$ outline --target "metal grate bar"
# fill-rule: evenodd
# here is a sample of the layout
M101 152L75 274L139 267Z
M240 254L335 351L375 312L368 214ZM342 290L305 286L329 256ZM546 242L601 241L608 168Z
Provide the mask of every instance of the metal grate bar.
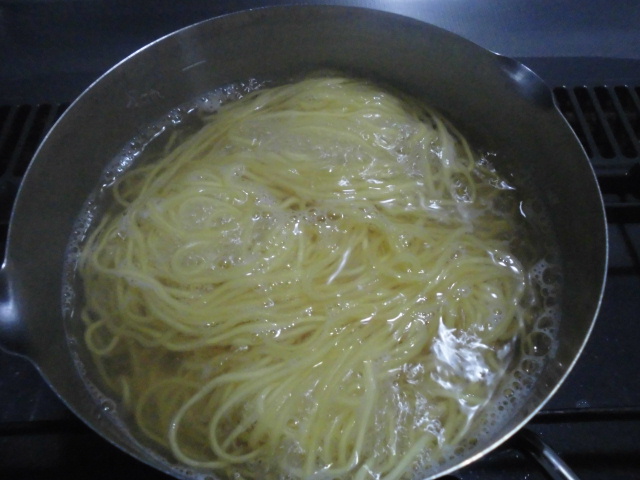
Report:
M0 107L0 176L5 174L17 177L21 177L24 173L42 139L69 104L41 104L37 105L4 106Z
M6 105L2 105L0 108L0 149L5 141L3 139L7 138L7 132L9 123L8 118L10 114L12 114L13 110L10 106ZM2 175L6 166L1 157L0 158L0 176Z
M12 154L16 146L23 131L23 126L30 109L29 106L24 105L20 106L12 106L5 110L4 119L0 132L0 175L4 175L8 168Z
M640 223L640 206L638 203L628 202L606 202L606 215L608 223Z
M23 113L20 118L21 122L19 133L16 137L16 140L12 146L11 150L7 153L10 155L7 170L9 172L13 170L13 166L21 155L34 124L36 113L36 107L29 105L23 105L19 107Z
M50 104L40 105L33 109L25 126L25 132L21 142L14 152L10 164L9 169L14 175L21 176L23 175L45 131L51 127L51 123L53 110L51 105Z
M599 86L594 89L595 96L599 103L603 115L614 139L614 148L616 148L618 154L628 158L637 158L638 154L637 146L638 142L634 134L628 118L627 112L623 109L615 90L605 86Z
M619 155L619 151L616 147L616 142L606 120L592 89L585 87L577 87L573 89L575 97L580 107L589 127L589 131L593 139L596 149L600 153L600 157L606 159L611 159Z
M640 99L633 89L622 86L618 86L613 89L619 105L620 111L623 112L623 121L626 121L632 138L635 142L636 146L636 155L640 155Z
M6 105L0 106L0 244L5 245L9 220L14 199L21 180L40 142L69 104L59 104L25 105L10 106Z
M559 109L573 128L591 160L597 172L624 176L640 159L640 87L597 85L593 86L577 85L575 86L562 86L554 89L554 95Z
M629 126L635 137L635 141L640 143L640 99L638 95L634 90L623 86L619 86L614 88L615 93L620 105L620 109L625 113L624 118L629 122Z
M582 144L588 156L592 159L595 146L591 137L587 135L589 128L584 117L580 112L580 108L576 99L572 92L568 89L563 87L554 88L554 94L559 108L574 131Z
M83 423L79 419L52 420L24 421L16 421L0 423L0 437L20 435L34 435L68 433L89 433L91 430Z
M537 414L532 420L532 424L568 423L571 422L592 422L615 421L640 421L640 407L614 407L610 408L587 408L573 409L551 410L544 410Z

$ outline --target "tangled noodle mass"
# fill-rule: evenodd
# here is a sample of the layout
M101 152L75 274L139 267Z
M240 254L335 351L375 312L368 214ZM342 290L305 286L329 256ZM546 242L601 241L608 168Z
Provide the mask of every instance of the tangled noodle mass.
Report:
M116 393L145 436L166 447L185 465L253 478L401 478L436 461L443 450L461 443L474 419L490 401L498 379L509 366L528 313L522 306L529 288L526 271L510 247L518 234L516 217L495 207L515 195L487 161L473 153L462 136L431 111L368 82L338 77L320 77L250 93L205 117L205 126L156 161L141 164L124 173L110 189L115 205L101 218L83 247L77 268L83 281L85 338L105 383Z

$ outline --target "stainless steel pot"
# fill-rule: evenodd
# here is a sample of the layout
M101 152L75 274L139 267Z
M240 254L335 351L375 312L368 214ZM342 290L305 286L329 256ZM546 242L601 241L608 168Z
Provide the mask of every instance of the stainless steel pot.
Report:
M500 153L506 164L496 166L514 173L528 193L536 196L550 213L552 229L559 245L564 278L558 351L548 362L522 406L493 435L454 464L444 466L438 475L460 468L494 448L523 426L558 388L575 363L592 329L603 291L607 257L607 239L602 200L590 165L572 131L554 106L550 91L530 70L515 61L496 55L441 29L403 17L371 10L326 6L298 6L254 10L205 21L158 40L121 62L93 84L76 100L44 140L21 185L12 216L5 261L0 276L0 337L5 347L30 359L71 410L107 439L144 462L179 477L188 475L149 452L115 425L113 418L92 396L81 379L69 347L62 320L62 275L65 251L75 219L105 167L141 129L165 115L169 110L221 85L251 78L281 79L323 69L333 69L382 80L424 100L446 116L479 147Z

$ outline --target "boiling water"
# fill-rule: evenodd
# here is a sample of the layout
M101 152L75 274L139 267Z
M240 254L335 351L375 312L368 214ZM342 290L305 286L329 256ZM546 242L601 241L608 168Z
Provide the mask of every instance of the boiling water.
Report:
M442 445L442 454L439 458L425 457L414 466L414 470L430 472L443 469L480 446L505 424L525 401L546 363L555 353L559 314L561 275L548 225L537 201L524 199L514 204L515 196L507 196L503 204L497 203L486 206L502 215L510 215L515 208L521 213L518 225L521 233L510 240L512 250L525 268L532 288L525 298L528 304L524 306L532 312L519 338L497 355L508 359L509 367L507 372L491 381L494 391L491 402L480 414L470 417L475 425L463 441L453 446ZM253 81L246 84L237 84L201 97L191 104L174 110L125 147L121 155L105 170L101 184L87 203L85 210L79 217L69 246L65 288L63 292L63 308L72 349L75 353L79 371L104 414L113 418L122 429L129 430L130 416L120 398L113 399L111 393L99 386L100 378L86 373L92 372L90 356L83 350L78 306L84 304L82 284L75 274L78 256L87 237L105 212L111 208L113 201L110 186L132 167L154 161L173 145L178 144L203 125L202 116L214 114L220 106L260 87L261 83ZM445 328L440 328L433 344L434 355L444 369L435 380L444 385L453 375L471 382L491 374L478 352L483 346L474 343L474 337L460 335ZM208 474L193 469L187 470L173 465L176 474L183 477L201 477ZM507 256L493 258L495 263L508 267L513 260ZM330 221L332 212L314 212L316 220ZM445 222L447 211L437 203L426 207L435 212L441 212ZM456 192L463 201L467 193L464 183L460 183ZM493 187L506 191L515 189L509 183L501 182ZM471 208L462 212L463 216L472 218L479 213ZM546 239L540 242L522 242L521 236ZM484 155L479 162L490 167L490 155ZM418 377L426 372L406 372L407 378ZM462 287L456 295L463 297L470 293ZM159 458L164 463L173 464L173 460L165 461L166 451ZM133 426L133 437L140 438L140 432ZM499 323L501 313L496 311L494 321ZM267 195L258 202L271 202ZM491 328L491 319L487 319L487 328ZM146 445L150 442L143 438L142 443Z

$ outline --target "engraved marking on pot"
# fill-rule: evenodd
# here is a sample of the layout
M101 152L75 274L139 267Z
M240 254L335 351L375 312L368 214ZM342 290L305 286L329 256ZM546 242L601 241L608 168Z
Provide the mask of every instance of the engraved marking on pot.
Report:
M195 62L187 66L182 68L182 70L183 72L189 70L193 68L201 65L207 63L207 60L201 60L196 62Z
M127 101L126 108L133 108L140 107L152 104L156 100L164 98L162 94L156 89L152 89L141 93L135 90L129 90L127 93Z

